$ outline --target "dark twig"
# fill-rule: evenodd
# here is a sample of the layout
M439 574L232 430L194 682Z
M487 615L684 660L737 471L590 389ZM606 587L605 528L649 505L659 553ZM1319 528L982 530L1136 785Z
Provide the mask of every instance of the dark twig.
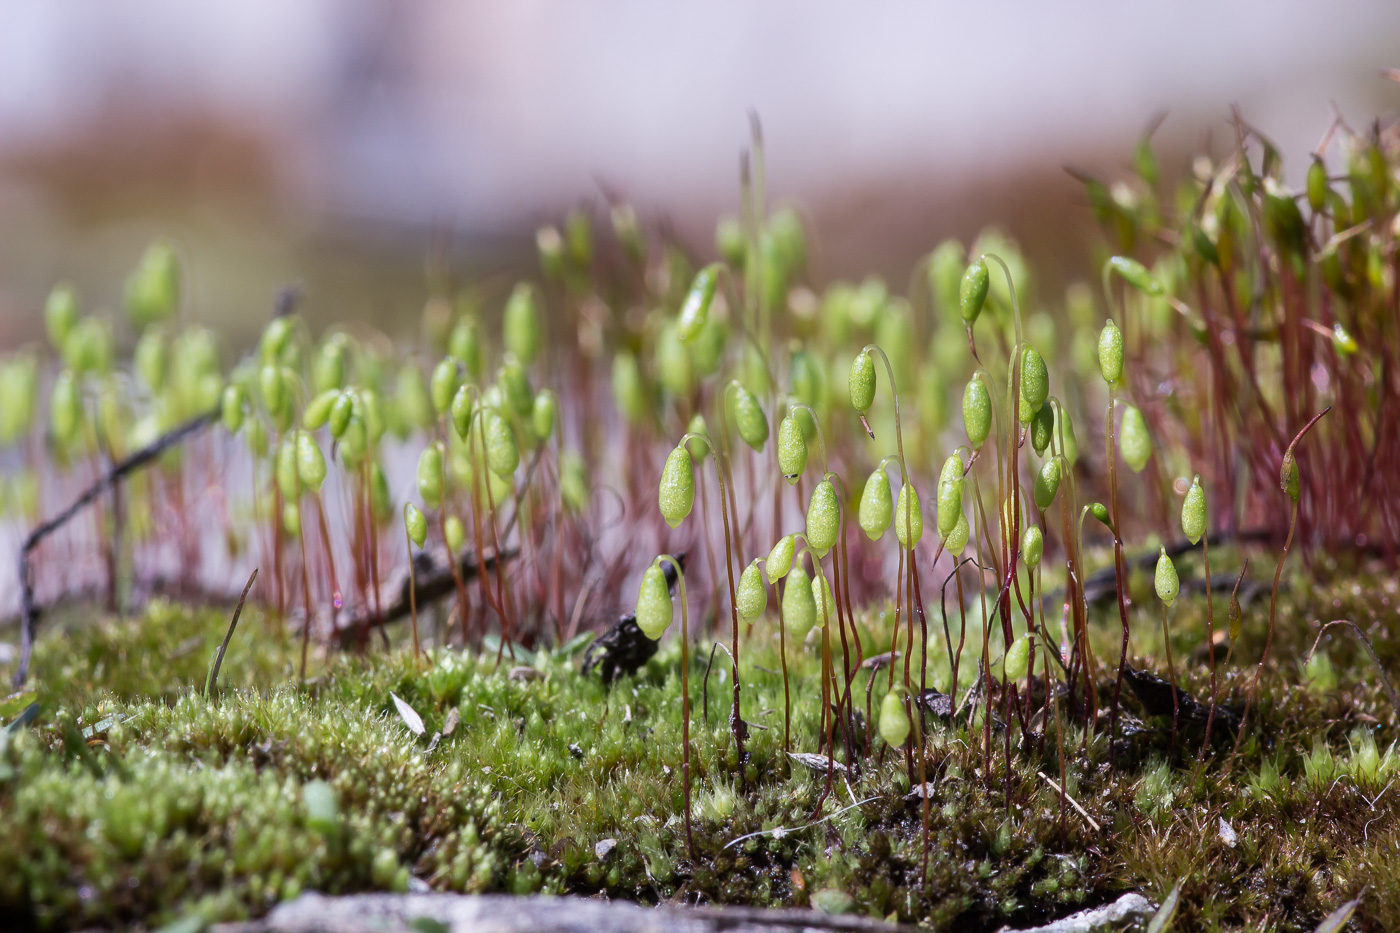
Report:
M235 608L228 628L210 670L206 683L204 692L206 698L212 696L217 685L217 678L229 644L236 628L244 603L249 592L258 575L258 569L255 567L242 592Z

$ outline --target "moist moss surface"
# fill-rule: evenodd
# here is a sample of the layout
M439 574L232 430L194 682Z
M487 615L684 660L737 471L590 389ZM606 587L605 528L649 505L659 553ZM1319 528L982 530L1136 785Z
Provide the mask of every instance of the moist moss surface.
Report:
M998 731L988 765L981 719L928 726L929 846L925 869L920 799L911 797L906 759L873 736L857 773L836 777L815 821L826 778L783 754L784 699L775 619L762 619L745 636L742 672L749 759L740 773L727 720L732 685L722 652L710 676L708 710L702 701L707 641L690 654L694 860L687 849L681 764L680 651L673 639L640 671L611 688L579 674L577 652L519 653L513 661L440 648L418 663L410 653L315 656L309 681L296 682L296 644L256 611L245 612L211 699L202 694L209 657L226 630L226 613L154 602L137 618L52 628L38 646L32 689L4 700L0 720L11 722L37 701L38 717L0 737L0 914L30 928L155 927L179 919L225 920L256 916L302 891L431 890L568 893L657 902L811 905L959 930L1035 924L1139 889L1157 903L1181 882L1176 928L1310 930L1342 901L1363 894L1355 926L1384 929L1400 914L1400 762L1394 751L1395 717L1369 658L1348 630L1330 628L1313 663L1301 663L1322 622L1349 617L1367 630L1385 667L1395 666L1395 582L1370 571L1312 567L1286 583L1274 648L1234 762L1228 739L1217 742L1195 774L1202 729L1182 726L1175 760L1169 760L1170 717L1149 716L1125 690L1125 708L1142 720L1110 757L1106 713L1087 742L1082 727L1064 724L1066 788L1085 818L1050 785L1061 774L1057 729L1007 755ZM1186 586L1170 625L1180 681L1198 699L1209 697L1203 598ZM788 644L793 751L816 752L821 702L816 646ZM1239 712L1266 633L1267 606L1252 605L1228 666L1218 645L1222 705ZM1155 669L1162 642L1155 606L1145 597L1134 613L1133 663ZM1102 690L1112 690L1117 612L1096 615ZM948 689L940 617L930 617L929 684ZM863 613L866 656L889 648L889 611ZM423 735L414 733L395 696L423 718ZM888 669L875 673L872 702L878 712ZM856 706L864 708L867 671L855 677ZM862 710L851 740L864 746Z

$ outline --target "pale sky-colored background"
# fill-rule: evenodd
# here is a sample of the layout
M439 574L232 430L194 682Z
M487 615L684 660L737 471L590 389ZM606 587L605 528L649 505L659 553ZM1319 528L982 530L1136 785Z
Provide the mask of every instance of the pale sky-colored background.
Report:
M1054 231L1087 229L1082 200L1060 166L1071 162L1109 173L1123 171L1136 136L1159 109L1171 114L1158 135L1169 170L1213 137L1223 141L1231 103L1278 142L1297 175L1337 109L1357 128L1396 111L1400 86L1377 77L1380 67L1400 64L1400 4L1392 2L1123 2L1084 0L1057 3L613 2L358 2L258 0L225 3L0 1L0 347L38 334L37 307L54 280L72 277L93 304L116 304L122 278L152 233L172 232L186 250L194 314L248 331L263 321L270 294L284 281L306 284L313 314L368 316L390 328L422 304L422 257L449 233L452 258L465 273L528 269L532 230L577 205L601 205L604 189L625 194L648 223L662 222L704 251L717 215L738 207L738 153L747 143L747 112L758 111L766 132L771 195L806 207L820 239L815 275L859 275L874 267L900 281L915 258L946 234L969 236L985 222L999 222L1054 251L1070 246Z

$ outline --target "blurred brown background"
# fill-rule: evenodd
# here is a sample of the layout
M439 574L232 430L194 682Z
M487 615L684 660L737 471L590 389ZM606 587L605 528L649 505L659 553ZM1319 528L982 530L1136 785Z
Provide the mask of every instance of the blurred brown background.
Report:
M361 2L250 0L221 4L162 1L101 3L0 1L0 348L38 336L41 299L58 278L74 279L92 307L117 305L122 278L155 232L171 233L186 255L191 313L245 339L263 322L272 293L289 280L305 284L312 319L366 317L391 330L410 327L423 298L423 258L433 247L446 251L459 274L531 271L534 227L579 205L599 208L613 192L635 203L640 215L708 253L715 217L738 208L738 153L747 143L749 109L760 113L767 137L770 199L798 203L815 223L815 279L880 271L901 289L913 260L945 235L970 236L986 222L1001 222L1047 265L1075 261L1090 222L1077 187L1060 168L1068 162L1111 174L1125 170L1134 140L1159 109L1171 114L1157 135L1165 168L1180 171L1191 153L1227 139L1230 103L1277 141L1297 176L1336 110L1359 129L1400 104L1400 87L1377 77L1380 66L1400 64L1400 3L1371 2L988 3L683 2L679 3Z

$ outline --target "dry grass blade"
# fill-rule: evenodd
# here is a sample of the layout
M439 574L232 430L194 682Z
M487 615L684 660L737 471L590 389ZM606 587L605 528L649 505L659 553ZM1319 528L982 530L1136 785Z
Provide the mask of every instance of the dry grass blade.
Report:
M236 627L247 596L258 575L258 569L255 568L247 581L232 615L228 629L211 666L209 674L205 685L204 694L206 698L212 696L216 688L218 675L229 644Z
M1316 929L1315 933L1336 933L1343 928L1361 903L1361 896L1345 903L1323 919Z
M1147 933L1162 933L1169 928L1179 904L1181 888L1181 881L1178 881L1166 897L1161 905L1148 924Z

